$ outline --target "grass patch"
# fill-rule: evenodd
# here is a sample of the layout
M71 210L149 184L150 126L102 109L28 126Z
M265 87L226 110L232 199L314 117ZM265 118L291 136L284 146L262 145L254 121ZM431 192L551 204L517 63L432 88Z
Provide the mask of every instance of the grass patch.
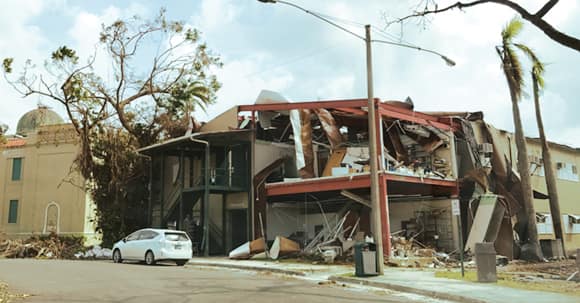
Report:
M569 295L580 296L580 284L578 283L559 280L551 280L525 281L521 280L519 276L511 274L501 273L497 273L498 278L497 285L502 286L520 289L551 292ZM457 271L438 271L434 273L436 277L460 280L471 282L477 282L477 275L476 271L465 271L465 277L461 277L461 273Z

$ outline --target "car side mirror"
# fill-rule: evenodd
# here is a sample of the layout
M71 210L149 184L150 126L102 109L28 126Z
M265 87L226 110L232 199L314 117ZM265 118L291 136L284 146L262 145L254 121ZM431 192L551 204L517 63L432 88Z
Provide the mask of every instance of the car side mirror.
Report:
M123 238L122 240L124 243L127 242L127 238Z

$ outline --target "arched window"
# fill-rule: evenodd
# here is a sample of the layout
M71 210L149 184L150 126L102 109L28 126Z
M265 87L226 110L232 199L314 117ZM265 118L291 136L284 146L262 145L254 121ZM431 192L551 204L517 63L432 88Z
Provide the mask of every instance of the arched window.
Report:
M53 232L58 234L60 231L60 207L57 202L52 201L46 206L45 213L45 218L43 232L44 234Z

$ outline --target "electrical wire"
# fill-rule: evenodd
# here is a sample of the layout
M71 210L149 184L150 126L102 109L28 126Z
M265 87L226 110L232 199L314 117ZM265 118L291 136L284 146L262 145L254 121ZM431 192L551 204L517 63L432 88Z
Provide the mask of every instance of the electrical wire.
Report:
M327 52L336 50L340 46L344 43L336 43L336 44L329 46L312 50L302 55L296 56L280 64L273 65L266 68L260 71L254 72L246 75L242 77L246 78L250 78L268 71L274 70L279 68L285 66L313 57L320 55Z

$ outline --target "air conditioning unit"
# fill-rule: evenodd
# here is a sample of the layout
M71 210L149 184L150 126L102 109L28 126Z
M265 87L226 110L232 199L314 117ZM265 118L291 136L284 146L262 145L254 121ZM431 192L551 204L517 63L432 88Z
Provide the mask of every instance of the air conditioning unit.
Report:
M478 151L481 153L492 153L493 151L493 145L489 143L480 143L482 144L478 144Z
M528 159L530 163L537 164L539 165L543 163L542 158L538 157L540 156L534 155L528 155Z

